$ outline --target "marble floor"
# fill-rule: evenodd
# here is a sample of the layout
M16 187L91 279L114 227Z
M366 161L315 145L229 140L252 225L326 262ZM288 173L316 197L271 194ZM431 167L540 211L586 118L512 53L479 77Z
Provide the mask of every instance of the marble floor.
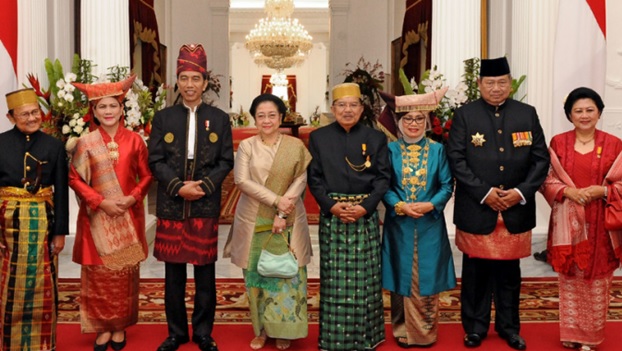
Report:
M80 275L80 266L71 261L71 255L73 244L73 236L69 236L66 241L66 247L59 257L60 261L59 274L61 278L78 278ZM553 277L557 274L551 270L549 265L537 261L532 257L522 258L521 267L523 277ZM141 278L164 278L164 264L156 260L153 256L149 256L147 260L141 266ZM229 259L220 257L216 264L217 278L242 278L242 273L241 269L231 263ZM317 230L317 225L310 226L314 255L311 262L308 266L308 276L311 278L319 278L319 252ZM538 235L534 233L533 238L532 251L536 252L544 249L546 241L544 235ZM455 265L458 276L461 271L462 253L456 249L453 243L453 236L450 232L450 240L452 244ZM221 254L227 237L230 225L221 225L219 229L219 253ZM150 244L150 252L152 252L155 227L155 222L154 218L150 218L147 222L147 234ZM192 278L192 270L189 264L188 276ZM622 276L622 270L617 270L615 275Z

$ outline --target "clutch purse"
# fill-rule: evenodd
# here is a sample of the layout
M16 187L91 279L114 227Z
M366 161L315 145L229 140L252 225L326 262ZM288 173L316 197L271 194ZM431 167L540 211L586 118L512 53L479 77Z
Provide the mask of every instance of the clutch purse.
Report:
M606 230L622 230L622 201L618 192L614 186L611 192L607 198L607 202L605 208L605 221L604 226Z
M281 254L274 254L265 249L274 234L275 233L271 233L270 236L262 248L257 265L257 270L259 274L265 277L284 278L289 279L297 275L298 271L298 264L289 244L289 243L282 232L281 235L288 245L288 252Z

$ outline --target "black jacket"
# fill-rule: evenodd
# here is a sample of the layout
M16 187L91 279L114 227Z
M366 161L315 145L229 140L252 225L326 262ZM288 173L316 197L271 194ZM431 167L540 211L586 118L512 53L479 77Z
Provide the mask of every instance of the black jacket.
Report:
M496 225L498 213L485 204L480 203L492 187L506 189L518 188L526 200L525 205L518 204L501 213L506 227L510 233L521 233L532 229L536 225L535 202L535 194L547 175L550 160L542 129L535 108L529 105L510 99L497 108L479 99L456 110L448 141L448 156L451 168L456 180L454 222L458 229L474 234L487 234L492 233ZM524 139L531 133L531 142L514 142L513 137ZM480 147L477 142L479 135L485 140Z
M183 104L174 105L156 113L152 123L152 130L149 141L149 165L158 183L156 214L160 219L182 220L188 217L201 218L214 218L220 216L221 184L233 166L233 155L232 134L229 116L224 111L203 103L197 107L196 115L196 130L194 164L187 178L187 150L189 111ZM186 201L178 195L179 190L187 179L203 181L202 187L206 195L201 199L194 201Z

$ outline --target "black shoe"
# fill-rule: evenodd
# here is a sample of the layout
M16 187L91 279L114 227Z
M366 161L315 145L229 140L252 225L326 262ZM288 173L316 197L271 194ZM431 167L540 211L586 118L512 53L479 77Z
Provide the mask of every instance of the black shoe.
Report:
M193 335L192 340L192 341L198 345L200 350L203 351L218 351L218 349L217 345L213 339L209 336L206 335L204 336Z
M117 342L111 339L110 342L111 348L116 351L119 351L123 349L126 345L126 334L124 330L124 338L121 342Z
M470 334L465 334L463 342L464 342L464 346L467 347L471 348L478 347L480 346L483 339L479 334L475 333L468 333Z
M518 334L514 334L507 337L503 337L507 342L510 347L517 350L525 350L526 348L526 344L524 339Z
M534 253L533 256L535 260L542 262L547 263L547 250L542 250L544 251Z
M97 344L96 340L94 343L94 351L106 351L108 347L108 343L110 342L107 342L103 344Z
M178 349L181 344L185 344L189 341L187 338L183 339L179 337L173 336L168 336L164 341L158 348L157 351L174 351Z

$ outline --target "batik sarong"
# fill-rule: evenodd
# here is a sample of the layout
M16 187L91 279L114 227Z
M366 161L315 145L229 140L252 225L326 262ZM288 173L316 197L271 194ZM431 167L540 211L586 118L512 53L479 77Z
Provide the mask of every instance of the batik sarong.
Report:
M35 196L20 188L4 187L0 189L0 230L2 243L6 246L2 253L2 273L0 281L0 351L24 351L55 350L55 337L57 318L56 262L52 257L48 239L52 208L52 190L48 188L41 189Z
M414 345L423 346L431 345L437 341L438 333L439 309L439 294L428 296L421 296L419 286L419 275L418 248L415 244L412 267L411 296L403 296L391 291L391 318L393 334L395 338L406 338L406 344L410 346ZM417 232L413 233L416 236ZM415 236L415 243L417 239Z
M320 350L341 351L356 351L374 348L385 339L381 277L381 247L377 211L367 217L363 217L351 224L344 224L335 216L321 216L319 228L320 256L320 295L319 346Z
M121 331L137 323L138 319L139 275L139 264L121 269L110 269L103 265L83 265L81 269L81 288L80 317L82 333L100 333L110 331Z

